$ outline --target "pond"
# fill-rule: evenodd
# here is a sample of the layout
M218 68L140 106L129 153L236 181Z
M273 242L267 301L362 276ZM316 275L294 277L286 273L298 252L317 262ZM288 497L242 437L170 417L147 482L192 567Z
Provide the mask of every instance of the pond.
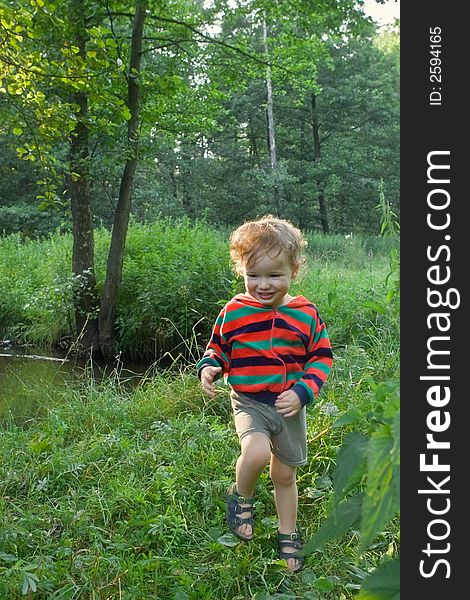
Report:
M59 402L65 390L69 387L77 386L85 378L91 378L97 382L109 377L118 377L121 383L131 386L137 385L152 365L144 362L116 362L112 364L71 359L49 350L34 348L8 349L0 348L0 425L5 425L10 419L18 423L24 423L40 414L42 407L40 398Z

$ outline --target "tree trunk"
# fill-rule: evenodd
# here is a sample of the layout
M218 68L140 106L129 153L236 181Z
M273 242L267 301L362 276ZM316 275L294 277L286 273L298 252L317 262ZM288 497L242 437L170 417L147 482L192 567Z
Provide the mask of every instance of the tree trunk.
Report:
M267 117L268 139L268 145L270 157L271 170L275 175L277 170L277 156L275 136L275 128L273 106L273 96L271 72L271 68L269 62L268 33L266 19L263 19L263 37L265 58L267 63L266 76L267 102ZM275 183L273 188L275 204L279 210L279 186Z
M83 91L78 91L71 96L71 101L78 106L76 126L72 133L69 152L70 182L70 188L73 240L72 261L72 269L77 281L75 312L75 322L77 333L77 344L79 349L92 351L98 349L98 326L97 321L98 303L94 265L94 251L93 220L91 207L89 165L89 132L87 124L88 112L88 100L87 93ZM83 0L72 0L71 5L71 25L73 33L74 44L78 47L80 56L86 58L86 41L85 36L86 28L84 4Z
M249 125L250 147L250 154L252 158L252 165L256 165L260 169L260 159L257 145L256 138L251 115L249 117Z
M316 110L316 97L314 91L311 94L311 119L314 148L314 162L320 159L321 155L321 144L319 132L319 126L320 126ZM323 233L329 233L329 227L327 207L324 191L325 183L322 178L318 178L316 182L317 183L320 219Z
M128 84L128 106L131 116L128 123L128 155L121 181L119 195L114 220L105 281L99 317L100 343L101 352L105 358L113 358L115 345L115 321L117 302L122 276L123 260L131 206L133 182L138 158L138 148L141 88L139 79L141 63L144 21L146 16L146 0L137 0L133 24L130 64L127 80Z

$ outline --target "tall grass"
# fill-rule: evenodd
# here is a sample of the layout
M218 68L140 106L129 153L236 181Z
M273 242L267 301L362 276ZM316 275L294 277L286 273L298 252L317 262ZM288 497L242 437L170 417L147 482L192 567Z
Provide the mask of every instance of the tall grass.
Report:
M209 322L217 313L217 303L220 298L228 298L232 276L228 263L227 242L220 233L201 223L191 224L188 220L174 221L165 219L149 225L131 224L128 233L117 319L118 346L123 355L157 357L180 342L180 334L187 337L198 322L200 334L207 334L210 327ZM71 272L71 257L72 239L69 234L55 234L44 240L23 240L14 234L0 239L0 338L11 338L18 341L48 346L56 344L61 338L74 335L74 293L77 285ZM110 236L108 230L100 229L95 232L95 247L97 284L100 291L103 284Z
M117 316L118 350L125 356L155 359L170 351L173 356L186 349L184 340L191 339L203 345L220 306L236 291L242 289L229 268L228 236L202 223L165 219L152 224L130 223ZM67 234L55 234L44 240L24 241L18 236L13 235L0 238L0 338L52 347L63 338L74 337L74 304L75 280L70 271L72 238ZM325 236L307 234L309 241L308 261L301 278L294 286L293 293L303 293L316 302L339 346L347 344L366 327L372 313L363 306L363 300L382 296L390 241L376 236ZM103 284L110 232L100 229L95 232L97 282L100 290Z

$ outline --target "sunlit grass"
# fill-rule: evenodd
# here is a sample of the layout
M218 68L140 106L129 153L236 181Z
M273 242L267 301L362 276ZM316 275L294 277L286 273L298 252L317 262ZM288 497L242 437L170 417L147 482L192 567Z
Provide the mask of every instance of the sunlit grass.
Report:
M79 599L191 599L264 600L290 598L329 600L352 600L365 575L385 554L395 555L398 547L398 523L392 523L359 559L356 554L359 531L353 531L307 557L304 572L291 576L276 558L276 515L271 483L265 471L256 489L256 539L245 545L228 535L225 520L225 489L232 480L239 449L231 418L228 389L221 384L213 401L203 395L194 371L194 360L202 349L203 337L186 337L177 329L180 342L186 349L184 360L175 350L173 369L165 371L150 370L137 387L124 386L116 375L100 382L88 374L75 385L61 385L59 394L39 384L34 389L39 410L16 414L11 405L0 436L0 598ZM318 306L331 334L335 356L334 369L317 402L308 412L309 462L299 470L299 525L306 539L311 538L326 516L331 502L336 453L349 429L331 427L338 416L354 406L366 414L374 402L372 383L398 376L398 326L396 315L374 312L366 302L372 299L382 302L387 292L385 281L389 268L386 255L371 255L356 248L354 260L328 256L324 246L322 255L314 253L293 292L309 296Z
M307 558L307 567L301 575L292 576L277 562L275 548L276 515L269 477L264 472L257 489L255 541L244 545L223 537L226 533L224 497L227 485L232 481L238 446L231 419L227 389L220 385L215 401L203 396L195 375L189 372L157 374L132 391L115 382L85 384L79 389L66 389L62 401L51 401L45 414L29 421L29 429L10 421L0 439L0 597L20 598L26 572L36 575L37 598L279 598L352 598L361 573L365 573L393 543L394 533L384 533L377 546L357 562L354 553L357 532ZM299 471L299 522L308 540L325 516L331 490L336 451L345 432L330 428L337 415L353 403L366 409L371 397L364 382L372 368L355 346L339 352L336 372L325 388L320 402L309 413L309 463Z

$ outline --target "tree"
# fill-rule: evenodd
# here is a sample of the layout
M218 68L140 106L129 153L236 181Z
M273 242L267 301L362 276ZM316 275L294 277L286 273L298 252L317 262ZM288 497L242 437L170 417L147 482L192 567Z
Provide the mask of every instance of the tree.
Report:
M115 213L104 287L101 302L99 317L100 350L106 358L111 358L114 354L115 337L114 333L116 309L119 289L121 284L125 245L131 207L131 197L138 156L139 130L141 95L141 62L144 24L146 16L146 0L137 0L133 22L129 72L127 76L128 88L128 100L127 104L130 114L127 136L128 140L128 149L127 158L121 182L118 202Z
M112 356L117 304L134 181L138 181L135 214L145 218L162 213L195 217L203 214L217 222L235 223L258 212L272 211L272 189L282 189L275 210L305 226L342 227L340 203L349 210L344 163L351 137L340 128L348 126L345 119L334 120L324 99L333 98L335 82L324 65L349 60L346 40L361 32L361 11L353 0L326 0L316 12L307 0L273 3L266 0L251 0L232 7L220 0L209 6L200 0L168 0L164 3L136 0L134 13L123 0L56 0L46 4L41 0L26 6L18 0L1 7L1 114L9 135L18 139L18 156L38 167L43 205L63 204L70 199L74 237L73 268L76 284L76 331L84 348L100 349ZM105 280L95 282L93 236L98 217L113 230ZM344 150L332 143L333 139L344 141ZM387 174L383 179L389 195Z

